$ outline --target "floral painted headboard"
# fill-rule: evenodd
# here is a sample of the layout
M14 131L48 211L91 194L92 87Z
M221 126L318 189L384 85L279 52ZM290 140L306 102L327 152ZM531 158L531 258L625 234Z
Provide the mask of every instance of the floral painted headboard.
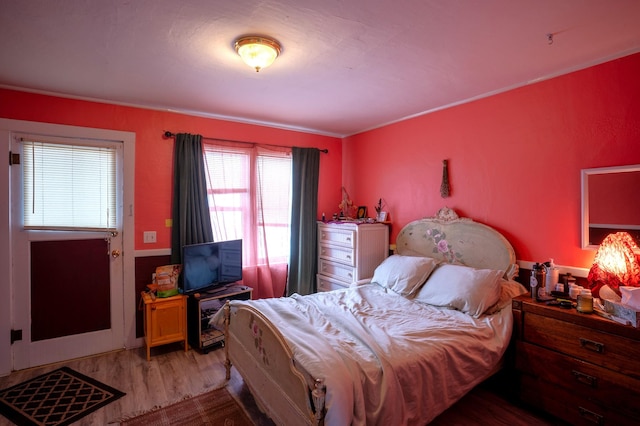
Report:
M450 263L456 263L482 269L492 269L505 271L505 278L510 279L518 275L518 267L514 250L506 238L496 230L486 225L475 222L468 218L461 218L451 209L444 207L433 217L414 221L406 225L400 232L396 240L396 253L402 255L415 255L435 258Z

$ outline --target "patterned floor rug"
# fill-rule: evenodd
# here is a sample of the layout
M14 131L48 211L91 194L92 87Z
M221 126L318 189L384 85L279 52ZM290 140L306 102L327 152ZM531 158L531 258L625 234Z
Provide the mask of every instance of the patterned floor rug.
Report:
M153 426L203 425L248 426L255 425L244 410L224 387L208 392L133 418L121 420L121 426L140 426L144 425Z
M0 413L15 423L21 425L32 425L61 426L68 425L125 395L126 394L67 367L63 367L6 389L0 390Z

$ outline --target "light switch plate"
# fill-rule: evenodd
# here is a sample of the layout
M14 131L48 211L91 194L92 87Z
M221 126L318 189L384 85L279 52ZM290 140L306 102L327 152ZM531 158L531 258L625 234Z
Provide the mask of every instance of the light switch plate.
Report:
M157 240L156 231L144 231L143 236L143 242L146 243L156 243Z

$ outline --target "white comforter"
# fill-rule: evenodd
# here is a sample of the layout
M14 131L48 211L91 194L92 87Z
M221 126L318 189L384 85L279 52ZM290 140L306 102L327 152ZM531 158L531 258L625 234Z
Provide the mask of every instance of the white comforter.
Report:
M512 328L510 304L493 315L485 315L477 319L458 311L435 307L412 301L392 292L387 293L375 283L354 288L305 296L294 295L286 298L256 300L249 302L263 313L280 329L293 351L295 360L316 378L324 378L327 389L325 425L394 425L423 424L430 421L460 398L493 371L498 364L508 344ZM234 304L247 303L235 300Z

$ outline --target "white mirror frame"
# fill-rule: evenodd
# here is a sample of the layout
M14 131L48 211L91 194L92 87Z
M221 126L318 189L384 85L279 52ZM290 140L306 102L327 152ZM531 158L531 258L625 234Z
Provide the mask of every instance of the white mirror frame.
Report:
M592 175L603 174L607 174L640 171L640 164L635 165L608 167L584 169L581 170L582 207L582 248L595 250L599 247L598 245L590 244L589 231L589 196L588 177ZM637 224L640 228L640 223Z

